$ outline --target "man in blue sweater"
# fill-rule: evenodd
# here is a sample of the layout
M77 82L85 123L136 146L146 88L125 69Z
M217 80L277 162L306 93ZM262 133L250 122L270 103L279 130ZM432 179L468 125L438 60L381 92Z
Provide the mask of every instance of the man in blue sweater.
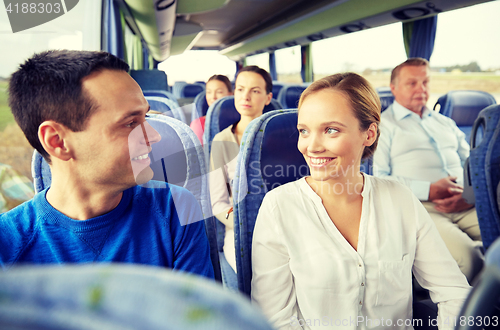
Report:
M0 216L0 265L4 270L19 263L71 263L112 262L133 263L160 266L213 278L213 270L209 255L209 247L199 206L193 195L185 189L167 185L154 190L155 182L146 183L153 177L148 154L152 144L160 140L160 136L145 120L149 107L140 88L128 74L128 65L117 57L103 52L71 51L49 51L35 55L24 63L11 77L9 89L9 102L15 118L30 143L50 165L52 177L51 187L39 193L31 200Z

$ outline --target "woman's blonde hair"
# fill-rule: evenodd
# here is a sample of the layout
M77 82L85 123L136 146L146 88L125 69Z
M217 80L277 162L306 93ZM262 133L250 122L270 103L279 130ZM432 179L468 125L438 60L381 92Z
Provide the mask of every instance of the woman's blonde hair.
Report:
M370 146L366 146L363 152L362 158L368 158L375 152L380 134L379 123L380 125L381 104L377 93L366 79L356 73L348 72L331 75L314 82L303 92L300 98L298 106L299 110L307 97L324 89L331 89L343 93L348 100L355 116L359 122L360 130L366 131L373 122L377 125L377 136L374 143Z

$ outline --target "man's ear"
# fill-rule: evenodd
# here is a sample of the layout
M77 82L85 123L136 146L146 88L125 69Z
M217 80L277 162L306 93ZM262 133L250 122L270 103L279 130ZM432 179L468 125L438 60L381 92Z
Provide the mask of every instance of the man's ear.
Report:
M378 128L377 124L373 123L371 123L367 131L366 132L367 136L365 141L364 144L366 146L370 146L376 141L377 135L377 128Z
M47 120L42 123L39 127L38 132L38 137L43 147L51 157L52 159L55 158L66 161L72 158L72 151L67 140L68 133L69 129L65 126L56 122L51 120Z
M390 88L393 95L394 95L394 92L396 88L396 87L397 86L392 83L390 83Z

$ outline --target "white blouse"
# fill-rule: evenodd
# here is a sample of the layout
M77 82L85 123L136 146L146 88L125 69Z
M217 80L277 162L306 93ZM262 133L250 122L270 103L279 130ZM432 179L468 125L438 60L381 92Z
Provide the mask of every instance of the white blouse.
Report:
M296 328L313 329L337 328L348 329L367 329L371 328L412 329L412 270L420 285L430 291L431 298L438 306L440 329L453 328L452 318L457 316L470 288L466 279L451 256L425 209L408 188L395 181L364 175L363 197L357 251L345 239L331 220L319 197L303 178L274 189L266 195L260 209L254 231L252 254L253 275L252 284L252 300L258 304L274 326L280 329L292 329Z

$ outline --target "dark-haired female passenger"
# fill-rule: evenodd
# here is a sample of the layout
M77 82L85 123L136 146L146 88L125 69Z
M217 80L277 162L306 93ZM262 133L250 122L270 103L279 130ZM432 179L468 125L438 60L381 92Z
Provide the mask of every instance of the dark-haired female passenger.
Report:
M235 106L241 117L239 121L228 127L215 136L212 143L211 156L211 169L209 181L212 209L214 214L225 226L224 254L226 259L236 273L236 266L233 223L231 184L233 180L241 141L245 129L252 120L262 115L265 106L271 102L272 96L272 79L267 71L256 66L247 66L240 70L236 78L234 96Z
M223 75L216 74L209 78L206 84L205 93L205 97L209 108L216 100L233 94L232 85L227 76ZM190 127L194 132L203 145L203 136L206 117L207 116L203 116L191 122Z
M253 266L252 299L257 303L277 329L312 328L377 329L413 329L412 312L412 271L419 283L428 290L433 301L438 304L440 329L453 328L453 321L470 289L467 281L448 251L427 212L408 188L395 181L373 177L360 172L360 160L374 153L379 135L380 103L377 94L365 79L352 72L327 77L310 85L301 96L298 113L299 149L308 164L311 175L273 190L266 195L261 206L254 231L252 257ZM430 320L422 319L423 325L427 326Z

